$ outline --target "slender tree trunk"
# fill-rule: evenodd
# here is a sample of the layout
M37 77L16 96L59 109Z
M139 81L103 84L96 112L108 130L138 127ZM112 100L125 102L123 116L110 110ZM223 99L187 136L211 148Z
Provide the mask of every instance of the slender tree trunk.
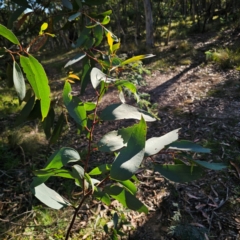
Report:
M152 13L151 0L143 0L145 13L146 32L146 43L147 47L152 47L154 46L153 25L153 18Z

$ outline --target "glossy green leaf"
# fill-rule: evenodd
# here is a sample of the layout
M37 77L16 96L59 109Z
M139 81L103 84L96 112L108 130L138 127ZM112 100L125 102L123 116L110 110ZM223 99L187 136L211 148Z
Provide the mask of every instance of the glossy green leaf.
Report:
M60 114L62 115L60 115L56 124L56 126L55 126L50 139L49 142L49 144L53 144L56 143L60 136L62 132L65 122L65 117L63 113Z
M135 124L130 137L127 143L127 146L120 150L120 151L113 163L112 166L110 173L111 178L118 180L123 181L130 179L135 173L139 168L142 161L144 157L145 148L145 144L147 128L146 123L143 118L142 118L140 122L137 124Z
M63 6L71 10L73 10L73 6L71 2L68 0L62 0L62 2Z
M168 145L169 149L177 150L182 151L190 151L198 153L210 153L211 151L210 149L206 148L203 147L197 144L190 141L184 140L180 140L182 141L178 141L171 143L172 144Z
M20 42L19 41L12 31L6 28L4 25L0 24L0 35L9 40L10 41L15 44L20 45Z
M8 27L10 29L14 28L13 27L13 22L15 22L25 10L27 8L25 7L20 7L14 11L10 16L8 20L7 28Z
M110 10L100 13L98 13L97 16L105 16L103 17L108 16L112 14L112 10Z
M42 117L42 121L47 116L50 106L50 88L48 84L48 79L44 69L37 59L30 55L27 57L21 55L20 58L20 63L27 77L27 78L31 85L37 98L40 99L41 111Z
M122 62L121 65L125 65L133 62L140 61L140 60L152 57L156 56L152 54L145 54L147 55L143 55L135 56Z
M101 119L106 121L108 120L112 120L131 119L135 119L139 120L141 119L141 115L145 120L145 121L150 122L156 121L156 119L149 113L148 112L141 109L139 109L127 104L117 103L118 104L113 104L108 106L101 112L100 117Z
M148 212L148 210L146 206L133 195L129 192L125 190L125 189L118 186L111 186L103 188L105 189L103 190L112 197L120 202L123 206L135 211L142 212L147 214Z
M117 213L115 211L113 218L113 220L114 228L117 229L118 223L119 218Z
M35 103L35 96L32 96L23 108L20 113L16 120L15 125L17 126L21 124L27 119L33 108Z
M96 103L90 102L85 102L84 105L85 110L87 111L91 111L95 109L96 107Z
M93 196L98 200L102 202L107 205L110 205L111 203L111 201L109 195L104 192L99 188L95 187L95 190Z
M117 181L120 183L129 191L131 192L131 194L135 195L137 192L137 188L134 183L130 180L125 180L127 181Z
M91 28L89 29L94 28L98 25L99 25L98 21L96 24L92 25L87 25L84 27L89 28Z
M199 179L201 177L202 177L203 172L203 168L202 168L198 166L193 166L195 167L184 165L186 164L168 165L161 165L155 164L154 166L154 170L158 172L164 177L170 180L170 181L182 183L183 182L188 182Z
M46 118L44 119L43 124L44 133L45 133L47 139L49 139L51 136L51 131L54 123L55 113L53 108L50 108L49 112Z
M110 172L111 166L110 164L103 164L101 165L100 165L91 170L88 174L91 175L98 175L105 174L109 172Z
M74 179L74 178L71 171L66 169L57 169L52 168L48 169L44 169L33 171L34 175L38 177L61 177L70 179Z
M145 156L149 156L157 154L160 151L167 145L168 145L173 142L177 140L178 138L178 133L179 129L176 129L160 137L155 137L151 138L146 141L145 150Z
M65 147L59 150L55 151L50 157L46 164L45 168L43 169L48 169L52 168L59 169L63 166L64 166L68 163L72 162L76 162L80 160L80 156L77 151L71 148Z
M66 107L70 115L76 122L78 124L84 127L85 126L87 125L87 118L86 111L83 104L80 100L80 99L76 97L71 95L71 87L70 83L66 81L64 86L63 95L63 100Z
M102 22L100 23L103 25L105 25L109 23L110 21L110 16L105 16Z
M120 129L116 131L111 131L104 135L100 141L98 143L98 149L103 152L113 152L118 150L128 145L127 144L127 143L135 127L134 126L130 126L132 127L124 128Z
M126 80L119 80L117 81L113 84L117 87L124 87L128 89L133 93L135 94L137 91L136 86L132 83Z
M13 78L14 86L18 95L19 99L22 100L24 99L26 92L26 90L25 81L20 67L16 61L14 61L13 64Z
M68 22L69 20L70 22L74 20L80 16L81 16L81 12L78 12L72 15L68 18Z
M31 189L32 192L35 196L37 198L46 205L51 208L56 209L60 209L63 207L65 207L71 205L71 204L64 199L56 192L50 188L48 187L43 183Z
M101 81L103 81L107 83L113 82L117 79L114 79L110 78L100 70L99 69L94 67L91 72L90 77L91 77L91 81L93 88L97 88Z
M93 181L93 180L86 172L84 175L85 180L91 185L92 190L93 194L95 189L94 184L99 182L101 181L95 179L95 181Z
M228 166L226 164L222 163L210 163L205 161L197 160L191 160L194 162L199 165L208 169L215 170L215 171L220 170L226 169Z
M103 38L103 30L102 26L98 24L93 30L93 34L96 40L94 45L97 46L102 42Z
M84 53L80 53L75 56L74 57L74 58L67 62L65 66L63 67L65 68L76 63L77 62L78 62L86 56L86 54Z

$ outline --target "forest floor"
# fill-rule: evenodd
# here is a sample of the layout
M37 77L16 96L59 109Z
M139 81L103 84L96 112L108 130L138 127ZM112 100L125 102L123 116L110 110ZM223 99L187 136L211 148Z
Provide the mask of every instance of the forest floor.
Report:
M150 94L150 103L157 103L157 110L160 120L149 125L148 137L160 136L180 127L180 139L190 140L211 149L211 154L201 155L201 160L209 161L222 162L228 165L227 169L223 171L206 170L202 178L194 182L181 184L170 182L161 176L149 170L138 174L139 184L138 197L149 207L149 215L140 214L122 209L115 200L112 204L112 208L124 213L133 228L126 227L123 229L127 235L121 239L152 240L177 239L181 240L234 239L240 239L240 112L240 72L234 69L222 69L218 64L206 63L204 52L220 46L227 47L239 40L239 36L226 31L224 38L212 33L192 35L186 42L173 42L169 47L160 47L153 50L157 52L157 60L148 64L146 68L152 68L150 75L145 75L146 86L139 86L139 92ZM63 239L66 225L73 211L67 211L60 213L48 210L40 207L29 191L29 185L31 181L31 171L39 166L44 165L46 155L51 149L41 150L46 143L40 134L36 137L42 142L40 147L29 153L25 153L22 148L14 148L15 153L4 159L10 161L11 156L21 158L20 162L16 163L16 167L8 167L0 162L0 179L3 187L0 191L0 239ZM97 230L93 227L96 222L92 213L99 211L99 205L104 216L110 209L95 203L91 210L87 209L77 221L73 229L76 234L80 232L82 237L73 239L103 239ZM71 139L71 146L81 150L84 145L78 135L73 134L68 138L66 133L62 139L65 144ZM96 131L96 139L105 133L118 127L118 123L103 123ZM119 102L115 91L110 91L103 99L102 108L109 103ZM14 125L14 115L9 118L1 118L1 132L5 131L4 125ZM168 156L162 154L156 156L155 160L163 163L168 160ZM54 79L60 79L57 71L52 70L51 74ZM162 58L169 60L171 64L162 66ZM69 185L61 184L61 188L68 192ZM94 156L93 163L99 163L100 156ZM97 234L92 238L88 238L95 230ZM9 153L1 148L1 155ZM35 134L31 131L28 136ZM75 123L70 123L73 128ZM76 130L72 128L71 133ZM85 232L80 231L85 228Z

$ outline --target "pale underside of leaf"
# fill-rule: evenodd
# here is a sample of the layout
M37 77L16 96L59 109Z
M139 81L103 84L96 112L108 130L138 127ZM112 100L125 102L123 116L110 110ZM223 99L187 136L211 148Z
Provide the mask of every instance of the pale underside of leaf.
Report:
M160 137L155 137L151 138L146 141L145 150L145 156L150 156L156 154L160 151L167 145L168 145L173 142L177 140L178 138L178 131L181 129L176 129Z
M56 209L60 209L63 207L71 205L70 203L65 200L56 192L55 191L48 187L43 183L31 189L31 190L35 196L36 197L43 203L51 208Z
M131 119L135 119L140 120L142 116L145 120L145 121L152 122L157 120L152 116L152 115L147 112L143 110L139 109L127 104L117 103L118 104L113 104L106 107L102 112L100 116L101 119L104 120L112 120Z
M110 83L116 81L116 79L109 78L109 77L100 70L99 69L94 67L91 71L90 75L91 79L91 82L94 89L96 89L102 80L103 81L107 83Z
M14 61L13 66L13 78L14 86L17 92L19 99L22 100L24 99L26 93L26 89L25 82L20 66L16 63L18 62Z

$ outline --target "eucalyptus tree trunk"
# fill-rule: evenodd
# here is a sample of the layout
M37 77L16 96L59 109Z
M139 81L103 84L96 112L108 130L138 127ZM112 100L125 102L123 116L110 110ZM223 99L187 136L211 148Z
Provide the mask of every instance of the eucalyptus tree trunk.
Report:
M145 13L146 32L146 43L147 47L153 47L154 45L154 39L153 32L154 34L153 27L153 18L152 13L151 0L143 0Z

